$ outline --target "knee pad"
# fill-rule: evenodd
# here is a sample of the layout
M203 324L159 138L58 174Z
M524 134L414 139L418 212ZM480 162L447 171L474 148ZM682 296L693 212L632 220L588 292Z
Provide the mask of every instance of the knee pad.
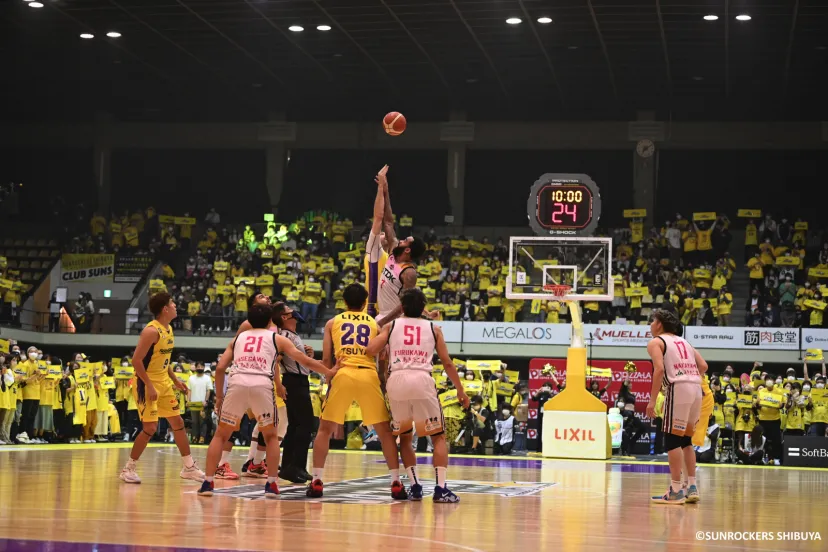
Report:
M684 437L675 435L671 433L669 433L664 436L664 446L665 450L669 452L674 449L681 448L683 447L683 443Z
M257 430L258 435L257 437L257 441L258 445L262 446L266 446L266 443L265 438L263 432Z
M691 447L692 445L692 436L686 436L688 435L681 437L681 448Z

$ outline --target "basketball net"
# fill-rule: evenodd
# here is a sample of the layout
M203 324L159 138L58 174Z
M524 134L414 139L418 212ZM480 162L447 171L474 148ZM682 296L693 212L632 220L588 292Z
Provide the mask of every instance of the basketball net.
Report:
M581 316L580 305L577 300L567 300L566 297L571 290L573 286L562 284L545 284L542 289L566 304L570 313L572 328L571 342L570 347L577 348L584 348L585 344L583 336L583 328Z

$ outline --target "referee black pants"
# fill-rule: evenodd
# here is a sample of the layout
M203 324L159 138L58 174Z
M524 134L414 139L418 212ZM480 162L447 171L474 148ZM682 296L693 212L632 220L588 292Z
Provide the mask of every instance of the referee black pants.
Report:
M308 452L312 436L314 417L312 404L310 396L308 377L304 375L285 373L282 377L282 382L287 392L286 406L288 421L288 428L283 442L282 461L282 467L290 466L300 470L306 470Z

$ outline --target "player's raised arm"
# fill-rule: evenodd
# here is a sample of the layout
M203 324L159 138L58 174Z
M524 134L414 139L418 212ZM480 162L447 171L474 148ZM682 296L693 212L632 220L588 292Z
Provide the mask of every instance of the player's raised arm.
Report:
M380 172L377 178L381 178L384 182L384 207L383 228L386 238L386 251L390 254L397 245L398 243L394 227L393 213L390 202L390 194L386 175L388 168L387 164Z
M385 325L377 336L371 339L365 351L366 355L371 356L377 356L387 344L390 332L390 326Z
M374 203L372 224L371 233L375 236L379 236L382 231L385 214L385 198L387 186L387 180L383 172L382 171L375 177L375 181L377 184L377 190Z
M146 388L147 400L152 401L157 400L157 393L148 376L144 362L151 348L159 339L159 335L158 330L151 326L147 326L141 332L138 343L133 354L132 363L136 376L145 384Z
M323 349L322 364L329 368L333 368L334 364L334 350L332 334L333 319L330 319L325 326L323 336Z
M654 420L655 416L655 407L657 397L663 383L664 369L664 342L658 338L652 338L646 347L653 364L653 374L651 392L651 397L646 410L647 416Z
M306 356L305 352L299 350L288 338L274 333L275 340L279 353L287 356L303 366L324 376L330 381L335 372L327 367L321 362Z
M441 328L433 326L436 342L435 347L447 376L453 384L457 392L457 398L465 409L469 407L470 401L464 390L464 388L452 359L448 351Z

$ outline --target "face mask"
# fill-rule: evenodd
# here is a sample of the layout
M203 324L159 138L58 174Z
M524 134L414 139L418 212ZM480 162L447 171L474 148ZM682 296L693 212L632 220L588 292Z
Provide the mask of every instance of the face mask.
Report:
M122 361L121 364L122 367L126 367L130 365L128 364L130 363Z
M503 416L505 417L509 417L510 413L511 412L507 409L503 409L502 412Z
M811 389L810 385L804 385L803 387L803 391L809 391Z
M470 265L466 264L464 268L467 270L469 270L470 269Z
M231 281L230 280L226 280L225 283L225 285L230 285L231 283Z
M76 357L75 362L78 362L79 363L83 361L82 357Z
M620 401L617 405L617 406L619 409L623 409L625 407L625 403L621 402Z
M467 375L465 379L468 380L472 380L474 379L474 375L472 374L468 374L470 375Z
M43 354L42 353L38 353L37 356L37 360L42 360L43 356Z
M783 382L782 378L778 378L780 379L777 379L775 383L778 385L781 385Z
M314 282L315 280L315 279L311 277L311 278L308 279L309 282Z
M344 284L339 284L339 288L340 290L345 288Z
M790 381L796 380L794 379L796 378L792 375L790 375L786 377Z
M730 377L726 376L725 375L722 379L723 382L728 382L730 381Z
M470 301L466 301L465 304L466 306L470 306L471 302L470 304Z
M765 383L768 388L769 388L773 387L774 383L773 380L766 380Z
M32 353L28 353L28 358L31 360L37 360L37 356L38 356L36 352L30 352Z
M465 372L458 372L458 376L461 380L462 379L465 377Z
M817 383L815 386L816 388L821 389L825 387L825 384L823 383Z

